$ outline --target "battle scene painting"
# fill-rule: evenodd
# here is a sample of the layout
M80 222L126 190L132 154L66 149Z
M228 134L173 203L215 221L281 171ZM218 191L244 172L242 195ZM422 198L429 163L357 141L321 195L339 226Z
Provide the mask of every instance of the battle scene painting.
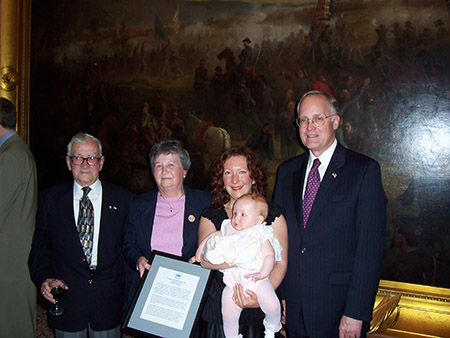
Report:
M106 160L102 173L105 180L124 185L135 193L141 193L154 188L149 168L148 151L157 140L170 137L182 140L193 162L185 182L193 188L208 189L208 168L216 156L231 145L249 145L262 160L269 178L269 199L272 193L277 167L283 161L304 151L298 138L295 111L298 99L308 90L317 89L334 95L338 101L342 124L337 132L338 141L349 148L365 154L380 162L388 204L388 232L383 279L450 288L450 58L450 2L445 0L343 0L339 1L275 0L210 1L206 0L128 0L106 1L33 0L32 17L31 90L30 100L31 144L38 166L40 190L71 178L65 164L66 146L72 135L79 131L91 133L101 139Z

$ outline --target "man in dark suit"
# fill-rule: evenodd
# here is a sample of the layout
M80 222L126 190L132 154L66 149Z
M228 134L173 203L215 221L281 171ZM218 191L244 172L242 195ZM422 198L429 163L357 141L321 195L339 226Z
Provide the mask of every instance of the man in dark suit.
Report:
M346 337L365 337L370 323L374 301L380 276L386 233L386 198L382 186L380 168L377 162L363 155L344 148L337 141L335 135L340 119L336 109L336 99L319 91L313 91L305 94L298 104L298 120L300 138L308 151L283 163L278 170L274 199L281 207L288 223L289 241L289 256L287 273L282 286L282 298L285 304L286 327L289 338L311 337L315 338Z
M65 295L58 301L64 310L62 315L49 315L49 325L55 328L56 337L87 337L88 332L90 337L120 337L120 325L123 311L125 283L124 272L125 266L122 248L131 193L122 188L100 180L99 175L105 160L102 154L101 142L90 134L80 133L74 136L69 144L66 160L68 168L72 173L74 181L62 184L40 193L36 226L29 261L29 266L33 281L45 299L54 303L50 284L61 284L66 290ZM90 205L89 211L85 210L86 205Z

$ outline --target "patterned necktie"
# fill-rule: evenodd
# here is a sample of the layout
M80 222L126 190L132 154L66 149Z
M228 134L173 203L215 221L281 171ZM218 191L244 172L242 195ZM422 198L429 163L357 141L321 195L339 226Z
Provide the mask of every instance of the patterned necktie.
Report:
M89 187L83 187L83 196L80 201L79 206L79 214L78 218L77 227L81 244L88 263L90 266L91 260L93 243L94 223L94 214L93 205L88 196L88 194L92 189Z
M318 168L321 164L319 159L315 159L312 167L309 173L308 177L307 184L303 200L303 219L304 227L306 228L307 223L312 207L314 200L319 188L320 184L320 176L318 170Z

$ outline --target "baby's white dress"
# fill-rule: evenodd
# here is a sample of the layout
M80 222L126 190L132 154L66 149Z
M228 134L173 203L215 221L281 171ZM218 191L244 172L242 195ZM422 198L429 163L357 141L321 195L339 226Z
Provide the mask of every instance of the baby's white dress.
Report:
M281 244L274 234L272 227L265 225L265 223L256 225L244 230L238 231L233 228L229 219L227 219L222 222L220 233L210 238L205 245L204 258L212 264L221 264L225 262L230 266L237 266L233 268L221 270L224 274L224 282L227 286L232 287L237 283L241 284L244 288L253 290L256 285L252 280L244 277L246 274L258 272L262 266L264 258L261 251L262 244L265 240L269 240L275 252L275 261L280 261L282 248Z

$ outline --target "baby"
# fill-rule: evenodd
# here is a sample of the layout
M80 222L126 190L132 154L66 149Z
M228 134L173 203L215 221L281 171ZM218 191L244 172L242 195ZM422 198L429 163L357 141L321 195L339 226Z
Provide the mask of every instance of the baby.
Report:
M222 310L224 333L227 338L243 337L239 334L239 319L242 308L236 305L232 300L234 284L240 284L243 288L252 290L257 296L261 308L266 316L263 323L265 327L265 338L273 337L281 328L280 317L280 304L272 285L268 278L276 261L280 261L282 248L280 242L275 236L271 227L265 225L264 221L268 213L268 205L263 196L255 194L246 194L239 198L233 205L231 220L224 220L219 231L214 232L205 238L200 244L196 253L196 260L199 262L203 253L204 259L212 264L219 265L225 262L231 267L222 271L224 275L223 280L226 285L222 294Z

